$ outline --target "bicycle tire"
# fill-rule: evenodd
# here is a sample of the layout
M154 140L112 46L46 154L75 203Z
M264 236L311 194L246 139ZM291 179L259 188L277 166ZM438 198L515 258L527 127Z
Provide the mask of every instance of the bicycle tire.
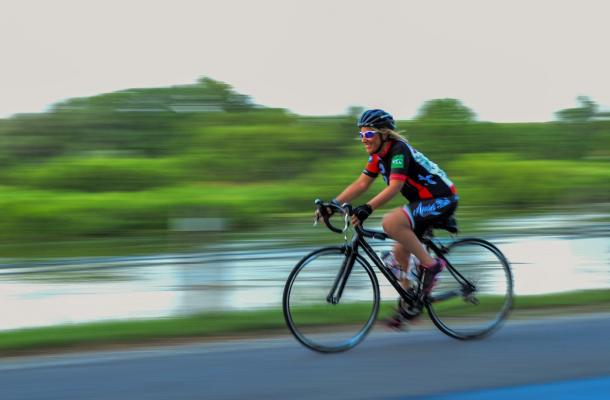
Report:
M298 341L309 349L324 353L331 353L345 351L354 347L364 339L374 324L379 311L380 301L380 294L378 281L372 268L362 256L357 255L339 304L332 304L326 298L346 256L346 247L326 247L312 252L303 257L292 270L285 284L283 295L283 313L288 328Z
M513 279L509 262L499 249L490 242L475 238L464 238L456 241L447 246L447 251L443 256L451 264L454 269L477 288L473 293L464 292L459 296L450 300L426 303L426 308L431 319L437 328L449 336L457 339L464 340L483 338L498 329L506 319L512 308L513 300ZM465 287L458 282L459 276L447 267L440 275L439 282L432 293L432 298L441 296L445 293Z

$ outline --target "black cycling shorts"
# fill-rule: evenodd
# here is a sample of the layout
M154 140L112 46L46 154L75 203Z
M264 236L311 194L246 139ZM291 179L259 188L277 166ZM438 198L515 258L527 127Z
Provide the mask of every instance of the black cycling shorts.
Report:
M459 198L456 194L455 196L441 197L433 199L429 199L412 202L404 206L403 209L409 220L413 231L418 232L425 230L425 228L431 224L448 218L454 213L457 207Z

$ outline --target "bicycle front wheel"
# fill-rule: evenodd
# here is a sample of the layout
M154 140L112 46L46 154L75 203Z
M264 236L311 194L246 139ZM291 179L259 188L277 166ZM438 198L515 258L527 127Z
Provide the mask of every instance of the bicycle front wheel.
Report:
M426 305L429 315L436 326L443 332L452 337L464 340L484 337L499 327L511 310L513 298L513 282L509 263L502 253L492 244L482 239L461 239L448 246L448 251L444 256L450 265L439 276L439 280L432 293L432 301Z
M284 317L289 328L298 341L310 349L321 352L336 352L348 350L362 341L372 327L378 314L380 297L378 282L373 270L363 257L357 255L341 295L333 301L332 296L338 292L332 290L346 260L346 247L330 247L315 251L307 255L295 266L288 279L284 288L283 303Z

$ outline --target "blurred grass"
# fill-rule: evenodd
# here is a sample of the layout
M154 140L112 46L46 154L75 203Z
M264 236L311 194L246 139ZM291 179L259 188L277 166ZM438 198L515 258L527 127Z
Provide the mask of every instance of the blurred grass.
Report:
M160 319L105 322L24 329L0 332L0 354L17 354L21 352L93 347L101 345L126 344L136 345L171 339L200 339L208 337L233 337L247 335L258 335L287 333L281 309L216 313L208 313L185 317ZM610 290L592 290L586 291L534 296L516 296L512 317L517 318L523 312L543 311L545 315L561 313L607 311L610 306ZM331 323L337 325L353 323L355 318L364 307L360 305L354 305L341 316L333 315L331 320L328 315L319 317L316 308L298 310L300 316L311 326ZM460 309L452 310L452 304L440 305L438 309L444 317L459 316L464 312ZM384 302L380 311L381 318L391 312L394 302ZM481 312L489 311L485 307Z
M279 183L259 182L233 184L225 182L177 185L133 192L105 192L55 191L6 186L1 187L0 208L4 211L0 223L0 238L6 243L19 243L61 238L66 239L139 236L162 237L171 234L170 224L173 217L223 217L229 230L257 229L271 224L276 215L312 211L313 198L331 198L358 173L360 164L356 161L343 161L334 165L323 165L298 179ZM514 209L529 212L582 202L610 202L610 170L607 163L576 161L521 161L515 155L499 154L477 154L463 157L450 164L461 200L457 215L459 220L463 211L461 206L476 207L484 218L487 209L495 217L513 213ZM405 201L397 198L388 206L397 206ZM322 174L328 177L325 181Z

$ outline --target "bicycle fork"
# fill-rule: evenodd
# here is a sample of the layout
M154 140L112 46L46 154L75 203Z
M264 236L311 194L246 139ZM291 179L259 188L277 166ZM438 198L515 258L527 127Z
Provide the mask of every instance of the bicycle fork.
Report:
M338 304L340 300L346 284L351 272L356 259L357 251L353 246L358 244L354 244L352 245L345 245L345 256L344 260L327 297L327 302L331 304Z

